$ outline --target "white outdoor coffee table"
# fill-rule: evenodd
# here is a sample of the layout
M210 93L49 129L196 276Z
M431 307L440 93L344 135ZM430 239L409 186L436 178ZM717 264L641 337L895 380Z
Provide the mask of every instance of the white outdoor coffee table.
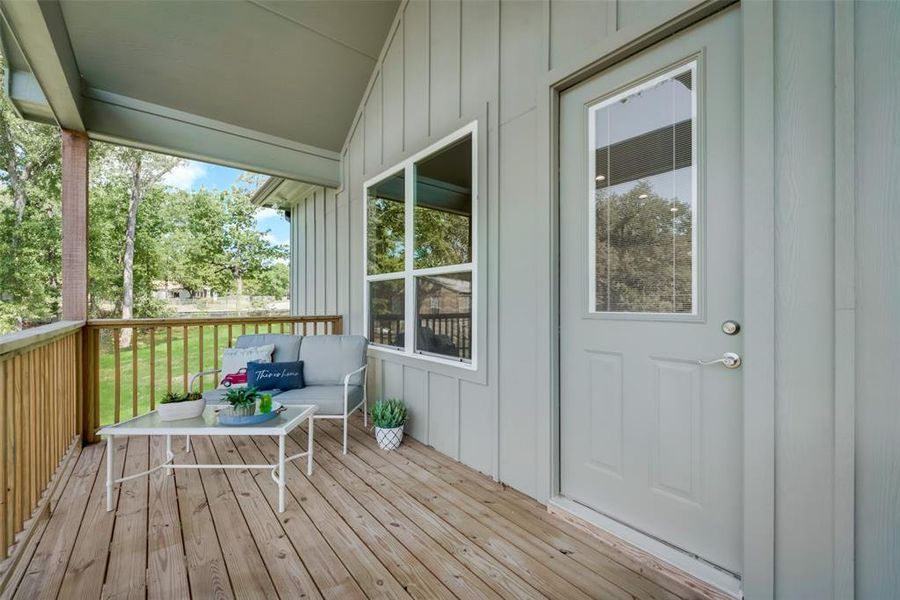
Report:
M113 425L103 427L98 433L107 437L107 459L106 466L107 512L113 509L112 491L115 484L147 475L160 469L165 469L170 476L174 469L209 469L213 468L232 469L270 469L272 477L278 486L278 512L284 512L285 478L285 463L307 456L307 475L311 475L313 466L313 417L318 408L315 404L289 406L279 415L266 422L250 426L220 426L215 411L219 406L207 406L200 417L173 421L161 421L156 411ZM278 436L279 442L278 462L274 464L173 464L174 454L172 450L172 436L186 436L186 450L190 451L190 436ZM142 472L115 479L113 475L113 467L115 460L115 438L121 436L151 436L166 435L166 460L161 464ZM305 420L308 420L308 451L285 457L285 437Z

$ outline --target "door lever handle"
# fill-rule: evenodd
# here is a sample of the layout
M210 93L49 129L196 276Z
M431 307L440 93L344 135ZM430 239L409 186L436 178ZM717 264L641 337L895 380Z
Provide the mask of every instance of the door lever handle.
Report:
M705 366L717 364L721 364L728 369L736 369L740 367L742 363L742 359L737 353L731 352L725 352L721 358L708 361L698 360L697 363L702 366Z

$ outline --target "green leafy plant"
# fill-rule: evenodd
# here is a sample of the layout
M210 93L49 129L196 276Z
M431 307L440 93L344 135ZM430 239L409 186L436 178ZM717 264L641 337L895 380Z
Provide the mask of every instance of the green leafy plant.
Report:
M371 408L370 413L374 426L383 429L388 429L403 426L407 420L407 410L402 400L393 398L377 401Z
M245 387L243 388L233 388L228 391L225 396L225 401L234 408L243 408L255 405L260 398L260 393L253 387Z
M259 404L259 409L260 413L266 414L271 412L272 408L272 396L269 394L262 394Z
M175 392L166 393L159 402L159 404L170 404L198 400L202 398L201 394L197 392L191 392L186 394Z

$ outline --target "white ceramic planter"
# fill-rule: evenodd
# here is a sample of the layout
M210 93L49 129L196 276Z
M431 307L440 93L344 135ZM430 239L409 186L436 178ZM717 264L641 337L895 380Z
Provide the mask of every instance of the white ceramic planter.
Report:
M395 428L383 428L375 427L375 434L376 440L380 448L384 450L393 450L399 447L402 441L403 437L404 428L402 426Z
M157 409L161 421L172 421L193 418L200 416L203 412L205 405L205 400L202 399L174 403L160 404Z

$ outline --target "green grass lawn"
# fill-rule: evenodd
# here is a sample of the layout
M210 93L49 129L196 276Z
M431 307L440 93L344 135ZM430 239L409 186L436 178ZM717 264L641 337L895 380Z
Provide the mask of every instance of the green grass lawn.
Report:
M138 336L137 361L137 385L136 412L133 391L134 373L131 347L119 349L120 379L119 421L150 411L152 395L156 404L170 389L168 383L168 365L171 364L171 391L184 392L192 374L214 368L217 360L220 365L222 350L228 346L228 327L220 325L218 329L218 349L214 345L214 326L203 326L203 354L202 365L200 359L200 327L190 326L187 331L187 371L184 366L184 332L182 327L173 327L171 339L171 357L169 355L165 328L158 328L155 333L154 356L155 370L153 383L150 375L151 351L149 330L134 330ZM116 394L114 346L109 332L103 332L100 355L100 382L99 397L101 426L115 422ZM216 376L205 376L203 380L203 389L207 390L215 387L217 380ZM242 334L241 325L233 325L232 330L233 339ZM269 325L259 324L259 332L269 332ZM255 333L255 325L247 325L246 333ZM279 325L274 325L271 332L280 332ZM199 379L194 388L200 390Z

